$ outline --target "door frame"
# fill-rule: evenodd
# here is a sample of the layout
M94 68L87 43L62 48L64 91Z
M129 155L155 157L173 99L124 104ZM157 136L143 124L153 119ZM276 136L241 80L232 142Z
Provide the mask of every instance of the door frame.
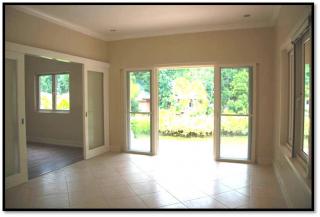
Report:
M5 189L18 185L27 181L28 179L27 155L26 142L26 138L25 115L25 72L24 55L20 53L12 51L5 51L5 59L12 59L16 60L17 64L17 112L18 130L19 138L18 136L19 156L19 172L11 176L5 177ZM5 146L3 146L3 153L5 153Z
M82 64L83 68L82 72L83 78L83 126L84 141L83 142L83 155L85 159L88 159L102 153L107 151L110 149L109 140L109 96L108 98L109 92L109 72L108 74L109 67L109 63L94 60L82 57L72 55L60 52L44 49L34 47L11 42L5 40L5 54L9 52L14 52L18 53L22 56L24 61L25 55L29 55L42 56L50 57L56 59L64 59L73 62ZM87 143L85 143L87 134L86 116L87 100L87 95L85 94L87 90L85 85L87 76L85 69L89 70L93 70L97 69L104 73L104 110L105 114L104 116L105 138L105 147L104 149L92 154L86 150ZM27 147L26 141L25 140L23 147L26 151ZM25 83L24 72L23 74L23 79L22 83L23 87ZM27 152L23 154L25 159L27 159ZM27 162L26 160L23 167L27 168ZM25 106L22 108L25 113ZM23 73L25 68L23 63ZM25 94L25 90L23 90L23 94ZM26 178L23 182L27 181ZM24 131L26 126L24 125Z
M215 93L214 114L214 133L219 136L214 136L214 140L215 160L218 161L224 162L247 163L256 163L256 125L257 127L256 118L256 113L257 79L257 72L258 64L254 63L249 64L224 64L214 65L217 69L215 76L215 83L214 87L217 87ZM249 141L249 147L250 159L246 160L236 159L228 159L220 158L220 135L221 99L221 69L224 68L246 68L244 67L251 69L251 78L252 80L251 85L251 89L248 93L251 95L250 100L251 112L248 116L251 123L250 126L250 132L248 137Z
M158 114L158 106L154 106L158 104L158 99L157 92L158 94L157 85L157 69L154 67L144 67L140 68L126 68L121 71L124 83L123 93L124 101L124 122L125 130L124 134L125 142L122 148L122 151L128 153L133 153L145 155L150 155L152 156L157 154L158 148L158 141L157 137L158 133L158 124L157 126L158 120L157 116ZM150 142L151 140L150 148L150 152L133 151L129 149L130 142L130 138L129 133L130 133L129 124L129 111L130 113L129 107L130 103L129 102L129 81L128 77L130 72L134 72L137 71L150 71L150 103L151 101L150 108Z
M256 163L256 146L257 120L256 116L257 112L257 74L259 70L259 64L255 62L233 63L222 63L211 61L213 62L200 62L168 64L156 64L151 66L143 67L143 66L135 68L125 68L121 69L121 74L123 82L124 112L125 115L124 120L124 137L125 139L124 144L122 147L122 151L131 153L142 154L147 154L142 152L138 152L128 151L129 138L128 137L128 102L127 98L128 94L127 77L127 71L151 70L153 77L151 80L151 94L152 98L151 100L152 104L158 106L152 106L153 117L151 119L152 130L151 147L152 153L146 155L154 155L158 154L159 144L159 138L158 131L159 127L158 100L158 75L159 69L164 68L172 67L172 68L195 67L214 67L215 71L214 76L214 88L220 88L220 83L218 79L216 79L216 74L220 75L220 71L221 67L250 67L252 70L252 97L251 137L251 143L250 150L251 160L242 160L220 159L218 155L217 155L219 147L219 140L217 141L218 136L214 136L213 143L213 149L214 151L213 156L216 161L226 162L245 163ZM214 125L214 129L213 133L216 133L216 129L220 131L220 126L215 124L219 124L219 117L217 117L217 112L220 104L215 103L214 104L214 113L213 117ZM220 97L219 91L214 91L215 102L219 99L219 103L220 103Z
M109 142L108 137L109 139L109 118L108 114L109 106L108 108L109 102L109 93L108 86L109 74L107 70L103 65L99 64L95 64L91 62L87 62L87 63L83 65L83 99L84 109L83 130L84 152L84 158L87 159L94 157L110 150ZM89 71L99 72L103 74L103 97L104 101L103 105L104 125L104 145L91 149L89 148L88 131L88 126L89 128L88 121L88 97L89 99L88 92L89 94L88 87L88 75Z

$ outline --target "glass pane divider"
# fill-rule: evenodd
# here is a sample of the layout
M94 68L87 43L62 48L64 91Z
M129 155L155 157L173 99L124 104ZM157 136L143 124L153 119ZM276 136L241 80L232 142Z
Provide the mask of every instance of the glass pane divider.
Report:
M153 114L150 112L128 112L131 114Z
M248 117L246 116L251 117L254 115L252 114L219 114L222 116L243 116Z

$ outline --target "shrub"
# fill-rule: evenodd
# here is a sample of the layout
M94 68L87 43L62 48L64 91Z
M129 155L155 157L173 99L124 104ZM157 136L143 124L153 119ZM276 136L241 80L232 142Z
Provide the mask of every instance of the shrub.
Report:
M214 123L212 115L199 115L195 116L185 115L177 115L171 110L159 110L159 131L161 135L183 137L203 137L212 135ZM239 136L248 135L248 122L246 117L222 117L221 122L221 133L224 135L235 136Z
M131 129L133 133L135 138L136 138L142 135L149 135L150 133L150 118L149 116L141 115L134 115L136 116L131 116Z

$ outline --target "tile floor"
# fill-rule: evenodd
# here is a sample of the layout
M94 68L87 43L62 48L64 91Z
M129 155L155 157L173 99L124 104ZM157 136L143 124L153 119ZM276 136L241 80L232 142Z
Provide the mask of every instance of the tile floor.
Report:
M198 158L194 157L182 158L163 156L150 156L121 153L108 153L89 160L84 160L33 179L26 183L5 191L5 208L106 208L130 208L161 208L165 209L176 208L182 209L193 208L213 208L217 209L244 208L287 208L278 185L275 175L271 166L263 166L244 164L216 162L210 158Z

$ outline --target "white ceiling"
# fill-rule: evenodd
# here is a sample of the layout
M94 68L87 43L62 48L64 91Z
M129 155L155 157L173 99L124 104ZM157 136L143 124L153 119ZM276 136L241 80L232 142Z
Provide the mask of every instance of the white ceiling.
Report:
M134 38L182 33L199 32L218 30L265 27L274 25L276 19L278 15L280 7L279 5L26 5L22 6L13 6L17 9L69 28L107 41ZM244 18L243 14L250 14L250 18ZM116 29L116 32L110 32L110 29Z

